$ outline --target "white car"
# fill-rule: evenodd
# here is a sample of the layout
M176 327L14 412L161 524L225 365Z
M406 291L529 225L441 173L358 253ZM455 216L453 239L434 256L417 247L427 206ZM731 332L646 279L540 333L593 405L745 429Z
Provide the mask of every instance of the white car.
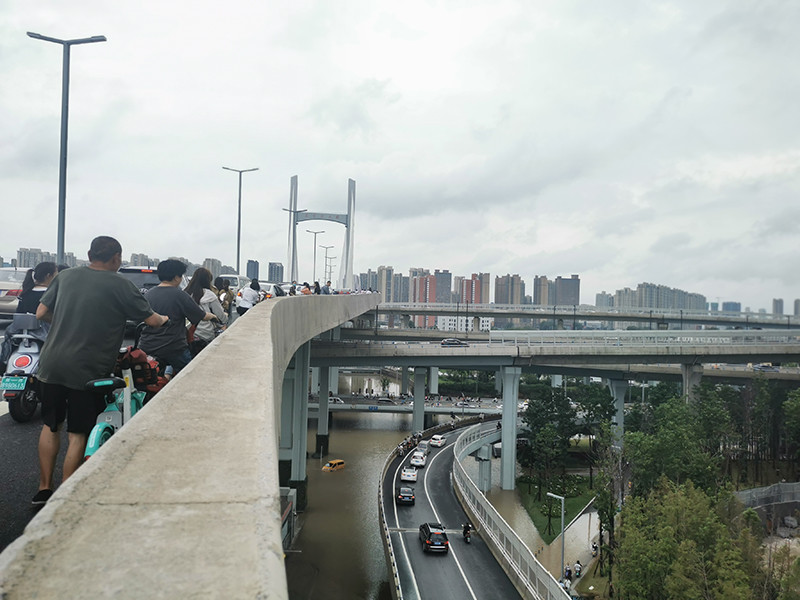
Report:
M430 442L430 446L439 447L443 447L447 441L443 435L437 434L431 437Z
M417 468L413 467L404 467L401 472L400 481L417 482Z
M415 467L425 467L426 463L426 457L423 453L419 452L415 452L411 457L410 464Z

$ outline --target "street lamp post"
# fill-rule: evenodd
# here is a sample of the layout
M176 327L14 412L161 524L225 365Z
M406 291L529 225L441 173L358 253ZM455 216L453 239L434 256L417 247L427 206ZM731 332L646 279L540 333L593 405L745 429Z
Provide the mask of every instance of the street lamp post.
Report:
M258 170L258 168L254 168L241 170L222 166L223 169L238 173L238 209L237 232L236 268L237 274L241 275L240 270L240 253L241 231L241 207L242 185L242 174L245 172L250 172Z
M564 502L565 498L561 496L548 492L547 491L547 496L557 499L561 500L561 536L562 540L561 551L561 574L559 579L563 579L565 571L564 568L564 553L565 549L564 522Z
M327 257L327 264L326 268L327 272L327 280L332 280L332 272L335 265L336 264L332 261L338 257L334 256L330 256L332 257Z
M323 231L317 231L305 230L309 233L313 234L314 238L313 247L313 255L312 278L312 285L316 280L316 274L315 276L316 268L316 251L317 247L316 240L318 234L326 233Z
M62 45L63 49L62 84L62 99L61 122L59 180L58 215L57 250L57 264L64 264L65 236L66 173L67 167L68 114L69 101L70 48L74 45L108 41L105 36L94 36L87 38L64 40L46 36L32 32L26 32L29 37Z
M321 245L319 246L325 250L323 277L327 280L325 281L330 280L330 276L327 275L328 255L328 250L335 246L331 245L325 246L326 245Z

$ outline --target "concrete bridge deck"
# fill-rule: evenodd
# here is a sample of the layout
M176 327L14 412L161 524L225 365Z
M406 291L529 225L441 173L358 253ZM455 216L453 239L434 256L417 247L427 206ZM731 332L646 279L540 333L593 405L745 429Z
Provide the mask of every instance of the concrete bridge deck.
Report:
M295 351L308 340L374 308L381 296L371 295L300 297L262 303L240 318L205 350L146 407L61 487L16 541L0 555L0 595L4 600L38 598L95 597L144 598L288 598L283 557L278 466L278 442L283 375Z

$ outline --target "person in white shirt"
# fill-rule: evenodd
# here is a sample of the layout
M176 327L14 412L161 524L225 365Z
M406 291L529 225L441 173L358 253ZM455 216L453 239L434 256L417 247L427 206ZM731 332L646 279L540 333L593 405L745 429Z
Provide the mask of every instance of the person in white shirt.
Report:
M253 278L249 286L240 290L237 305L237 313L241 316L243 315L259 301L260 286L258 280Z

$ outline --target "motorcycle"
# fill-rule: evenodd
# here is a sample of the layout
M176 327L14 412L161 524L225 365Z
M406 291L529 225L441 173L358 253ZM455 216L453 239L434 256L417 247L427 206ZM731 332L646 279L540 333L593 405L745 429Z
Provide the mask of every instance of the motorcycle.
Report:
M9 406L9 413L14 420L21 423L30 421L34 416L39 400L35 376L38 370L40 353L49 327L37 320L34 314L19 313L14 315L12 323L7 329L4 350L10 352L5 373L0 381L0 389Z
M472 527L468 524L464 526L463 531L463 536L466 543L469 544L471 543L471 533Z

